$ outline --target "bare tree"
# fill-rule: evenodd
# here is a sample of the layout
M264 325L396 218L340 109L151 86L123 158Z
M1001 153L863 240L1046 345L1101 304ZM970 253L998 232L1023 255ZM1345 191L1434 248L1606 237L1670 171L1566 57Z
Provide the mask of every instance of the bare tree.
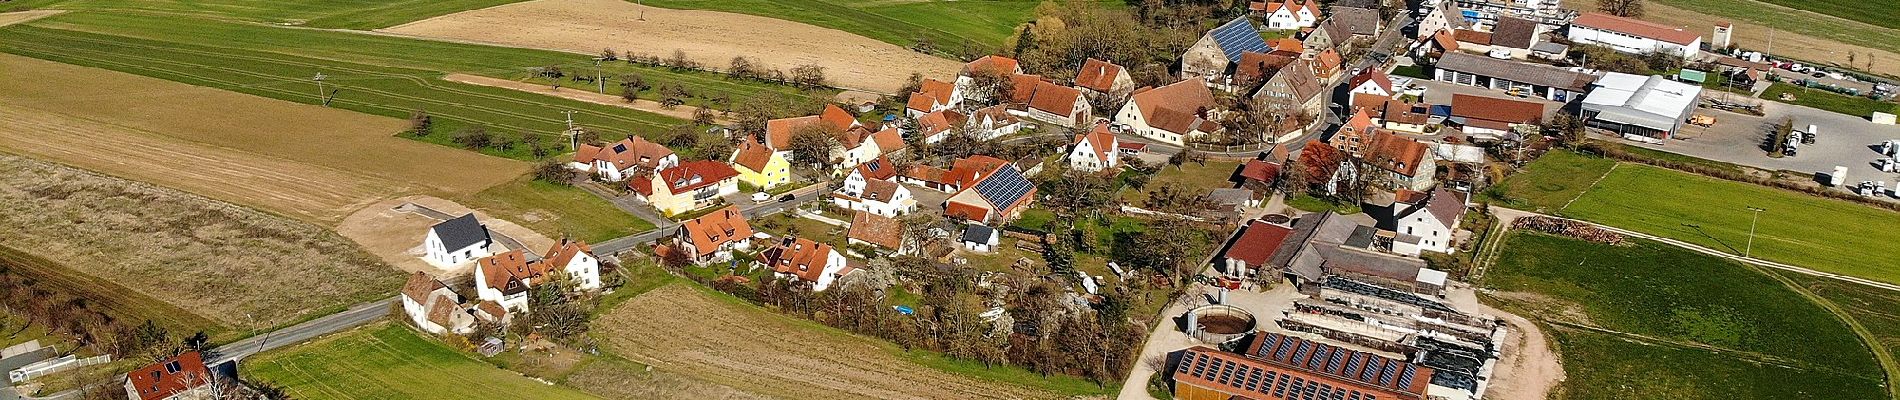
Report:
M1618 16L1634 18L1641 17L1644 13L1644 0L1598 0L1598 10L1610 14Z
M823 87L826 83L826 78L824 74L824 67L812 64L808 64L797 66L792 68L790 74L790 80L793 84L810 88Z

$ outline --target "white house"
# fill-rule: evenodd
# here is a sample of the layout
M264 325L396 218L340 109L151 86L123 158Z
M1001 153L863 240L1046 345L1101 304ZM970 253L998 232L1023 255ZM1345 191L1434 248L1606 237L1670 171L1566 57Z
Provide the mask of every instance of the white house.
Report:
M1287 30L1313 27L1317 23L1320 13L1319 5L1317 0L1310 0L1303 2L1297 2L1291 0L1283 2L1270 2L1264 11L1266 23L1266 29L1275 30Z
M999 233L994 229L985 225L975 224L967 225L959 241L962 246L970 251L982 253L993 252L1000 241Z
M1395 232L1399 235L1394 239L1393 250L1397 253L1416 256L1424 251L1450 253L1454 251L1453 236L1466 209L1467 196L1463 193L1440 187L1428 192L1401 190L1394 205Z
M584 172L591 172L608 181L622 181L641 170L649 172L676 166L679 162L678 156L668 148L636 136L627 138L608 145L599 147L583 144L578 147L575 154L575 162L569 165Z
M541 262L547 264L549 268L562 270L569 280L574 283L576 288L582 290L594 290L602 288L602 282L599 275L599 261L591 252L591 247L583 241L563 239L555 244L544 256Z
M775 276L781 279L796 279L812 286L812 291L824 291L837 279L853 272L844 256L831 245L801 238L786 237L778 245L759 253L758 260L760 264L773 270Z
M966 129L976 140L985 141L1019 132L1024 125L1021 119L1011 113L1007 105L1000 104L973 111L968 118Z
M1073 146L1067 157L1069 163L1072 170L1091 173L1118 168L1120 155L1118 139L1109 130L1107 124L1098 124L1095 129L1087 133L1076 135Z
M1663 52L1691 59L1699 55L1702 39L1700 34L1680 28L1634 19L1599 13L1586 13L1574 20L1566 35L1571 41L1577 43L1602 45L1624 53L1639 54L1654 52Z
M472 329L473 315L461 306L462 298L440 281L421 271L413 272L402 290L401 302L405 313L413 324L427 332L435 334L452 333L466 333Z
M1354 76L1348 81L1349 93L1349 104L1355 107L1383 107L1385 101L1389 100L1399 94L1390 77L1378 68L1369 68L1365 71Z
M1076 128L1090 122L1092 107L1080 90L1044 81L1037 81L1026 105L1027 118L1037 121L1066 128Z
M425 260L438 266L451 267L492 254L489 248L492 243L489 233L471 212L455 219L447 220L432 226L425 238Z
M906 116L913 118L932 112L954 108L961 104L961 94L953 84L933 79L926 79L920 83L919 90L911 93L906 104Z
M486 301L494 301L511 310L527 310L527 293L534 285L544 283L554 272L559 271L579 290L592 290L601 288L598 259L591 254L591 249L583 242L564 240L549 250L547 258L530 261L525 253L519 250L507 252L481 259L475 271L475 280L478 298Z
M861 165L845 178L839 189L832 194L834 204L841 208L864 211L887 217L896 217L916 210L917 202L909 190L895 182L896 170L887 159L881 158Z
M1193 137L1212 132L1217 126L1208 115L1218 106L1210 89L1199 82L1188 80L1144 91L1138 90L1116 115L1114 122L1126 132L1158 141L1179 146L1184 144Z

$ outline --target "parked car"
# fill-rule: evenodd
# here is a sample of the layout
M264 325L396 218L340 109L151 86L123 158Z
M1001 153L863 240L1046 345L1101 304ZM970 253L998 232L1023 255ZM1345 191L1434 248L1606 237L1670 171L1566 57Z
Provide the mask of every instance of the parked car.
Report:
M751 197L752 201L756 203L762 203L767 201L771 199L771 197L768 193L762 192L755 192Z
M779 202L788 202L793 200L797 197L790 193L783 195L779 198Z

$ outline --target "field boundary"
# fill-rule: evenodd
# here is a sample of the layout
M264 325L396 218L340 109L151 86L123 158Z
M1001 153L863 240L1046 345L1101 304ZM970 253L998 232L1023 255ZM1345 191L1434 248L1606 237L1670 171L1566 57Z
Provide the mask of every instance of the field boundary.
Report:
M689 105L678 105L669 109L654 100L638 99L630 102L619 96L605 93L587 92L584 87L560 87L560 89L543 90L548 86L493 77L460 73L451 73L442 77L443 80L465 84L506 89L604 105L658 114L690 121L694 118L694 113L703 108ZM715 114L713 121L721 124L733 122L731 118ZM717 110L706 109L717 114Z
M1568 201L1561 207L1553 212L1561 212L1566 209L1572 204L1586 195L1595 188L1621 165L1624 163L1621 161L1616 161L1601 175L1588 186L1578 192L1577 196Z
M1841 320L1873 353L1882 370L1886 388L1891 398L1900 399L1900 387L1893 383L1900 379L1900 363L1895 360L1893 355L1879 339L1858 320L1836 303L1814 293L1809 289L1778 273L1766 270L1758 266L1748 266L1753 270L1766 275L1827 310Z

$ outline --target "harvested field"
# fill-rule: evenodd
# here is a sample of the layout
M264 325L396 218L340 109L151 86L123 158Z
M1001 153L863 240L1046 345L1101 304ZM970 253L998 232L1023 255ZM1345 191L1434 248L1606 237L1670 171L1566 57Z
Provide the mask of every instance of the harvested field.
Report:
M773 398L743 391L727 386L710 383L663 370L642 371L643 366L634 363L605 358L600 358L585 363L564 378L563 384L600 397L614 399L681 399L764 400Z
M773 397L845 399L912 399L1047 398L1056 396L1030 389L943 372L904 359L889 344L855 336L810 322L771 313L704 292L686 284L672 284L635 297L602 316L595 324L595 334L610 352L669 371L718 384Z
M317 226L178 191L15 156L0 156L0 209L0 245L56 263L81 274L163 302L232 328L267 328L393 293L403 277L344 239Z
M723 70L734 56L753 57L769 68L784 70L807 63L823 66L832 86L889 93L895 91L912 72L940 78L954 75L960 66L957 62L914 52L902 47L839 30L766 17L711 11L678 10L648 7L621 0L536 0L447 15L380 30L389 33L435 38L595 53L604 48L668 57L677 49L702 65ZM510 29L500 30L495 27L508 25ZM643 14L645 21L635 20Z
M393 137L406 123L401 120L270 99L100 69L75 66L11 55L0 55L0 71L34 71L35 79L12 79L0 92L0 105L13 111L0 115L0 149L178 188L223 200L263 208L301 219L329 224L372 202L410 192L457 196L473 193L523 175L529 164Z
M315 342L247 359L243 375L282 385L293 398L311 400L371 400L394 399L435 400L486 399L534 399L579 400L596 398L571 389L534 380L483 362L398 323L383 323L328 337Z

